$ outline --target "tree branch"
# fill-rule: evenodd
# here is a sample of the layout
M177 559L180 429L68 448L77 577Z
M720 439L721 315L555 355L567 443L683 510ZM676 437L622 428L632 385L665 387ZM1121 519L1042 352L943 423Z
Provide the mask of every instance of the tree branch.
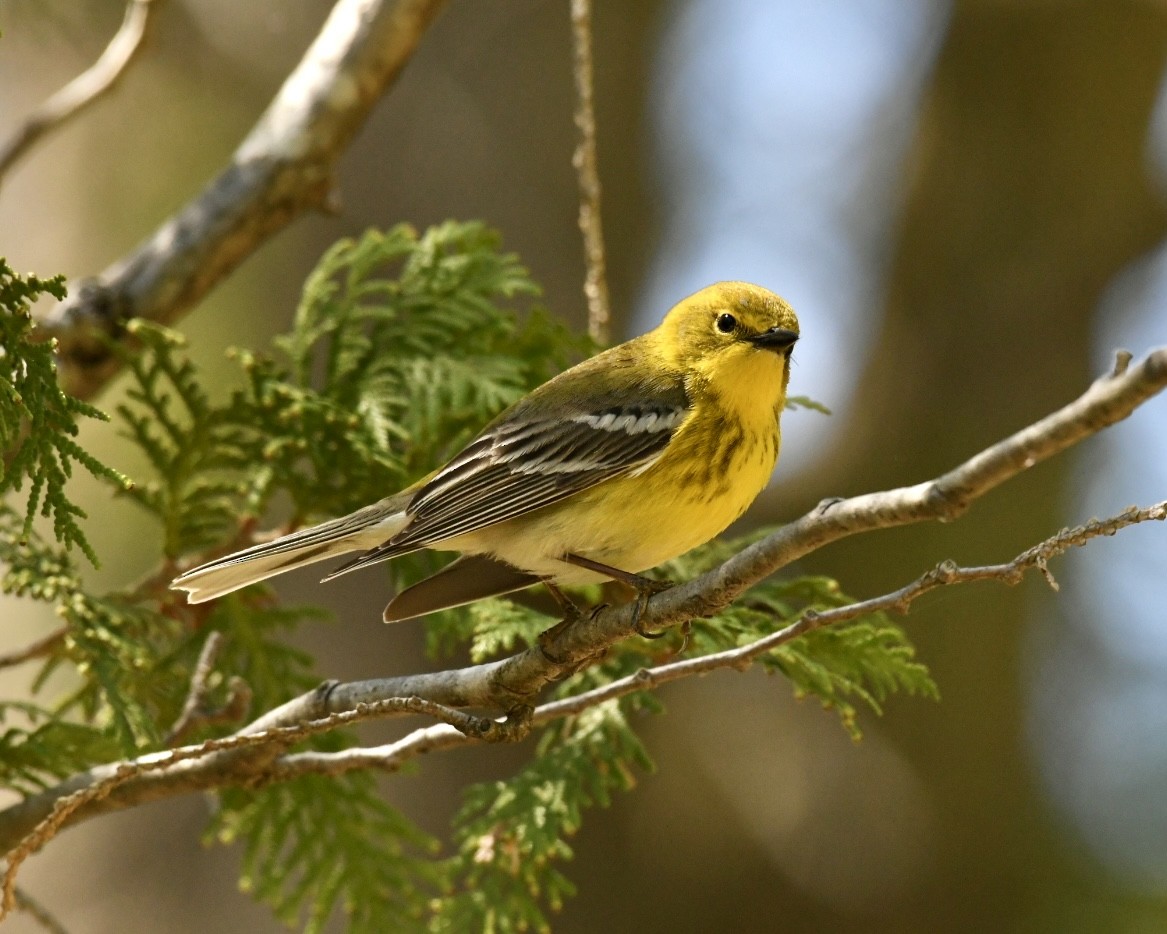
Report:
M232 736L142 756L88 770L55 787L60 794L35 796L41 806L23 810L24 819L33 818L32 827L13 845L5 846L8 865L3 882L0 921L16 907L16 874L22 863L65 827L82 817L186 792L227 785L258 784L266 780L263 769L282 750L304 738L359 721L393 713L413 713L433 716L479 739L508 741L529 727L529 711L520 718L521 726L497 729L493 722L418 697L394 697L290 725L258 730L255 724ZM132 782L137 788L129 797L117 793ZM2 813L20 812L31 798ZM259 751L259 756L240 756L249 749ZM219 777L209 785L205 782L209 773ZM313 692L328 694L329 683Z
M740 669L751 661L808 632L883 611L905 615L916 600L939 587L982 581L996 581L1016 586L1028 571L1038 570L1056 590L1046 564L1072 547L1081 547L1094 537L1114 535L1123 528L1148 521L1167 521L1167 500L1142 509L1133 507L1116 516L1064 530L1002 564L962 568L946 560L907 585L887 594L826 611L807 611L788 626L744 646L657 666L574 696L540 705L521 721L528 728L577 714L602 703L679 680L727 668ZM264 780L284 781L305 774L338 774L355 769L371 768L387 772L398 771L407 761L429 752L468 745L507 724L486 720L487 726L467 729L448 724L419 728L398 741L374 747L356 747L334 752L308 751L283 755L273 760L264 774ZM393 715L407 708L390 706L392 698L372 704L359 704L356 709L370 715ZM312 722L321 725L348 722L343 712ZM374 683L391 690L388 682L360 682L372 694ZM418 704L418 698L409 698L405 703Z
M19 649L6 653L0 654L0 669L15 666L31 660L51 654L66 637L68 633L67 627L61 626L51 632L47 635Z
M71 285L69 297L50 310L38 325L41 335L58 340L60 381L67 392L84 400L95 396L120 368L108 340L127 340L123 323L134 316L166 324L176 321L257 248L307 209L326 209L335 201L334 166L377 102L403 69L445 0L338 0L320 33L226 167L205 189L136 249L94 278Z
M962 568L946 560L907 585L888 594L825 611L806 610L794 623L744 646L648 668L583 693L540 705L530 714L531 727L578 714L607 701L683 679L727 668L737 669L808 632L882 611L906 615L914 602L925 594L943 586L990 580L1016 586L1030 570L1038 570L1056 591L1057 587L1048 570L1047 562L1072 547L1081 547L1094 537L1115 535L1122 528L1148 521L1167 521L1167 500L1143 509L1132 507L1119 515L1058 533L1003 564ZM470 744L474 737L443 725L416 730L397 742L376 747L351 748L338 752L313 752L286 754L272 763L272 772L282 779L308 773L338 774L356 768L373 768L390 772L398 770L409 760L427 752Z
M655 631L722 608L756 582L825 545L854 534L931 520L946 522L958 518L977 499L1008 480L1129 416L1135 409L1167 387L1167 347L1159 347L1130 368L1125 364L1130 356L1120 357L1113 372L1096 380L1082 396L1048 416L984 450L938 478L911 486L839 500L826 501L804 516L744 550L716 570L654 598L641 617L641 626Z
M239 677L229 679L227 701L221 708L209 709L206 704L211 687L211 677L225 638L222 632L215 630L210 633L204 643L192 675L182 710L164 740L166 746L176 746L197 729L223 724L240 722L246 714L252 698L250 687Z
M422 753L479 740L507 741L522 737L530 726L571 714L611 698L723 667L738 666L806 632L879 610L903 612L924 593L947 584L993 579L1015 584L1030 569L1045 570L1046 561L1069 548L1135 523L1167 518L1167 502L1060 533L1002 565L960 569L947 561L899 591L849 606L802 616L788 626L746 647L663 665L581 695L543 705L531 713L525 704L548 684L570 674L634 632L631 605L613 607L547 638L541 646L498 661L457 670L344 684L328 683L267 713L232 736L90 769L0 812L0 847L9 852L8 892L19 863L64 826L102 812L191 791L280 780L309 772L337 772L366 766L390 771ZM754 583L818 547L856 533L932 519L952 520L994 487L1122 419L1167 386L1167 348L1159 348L1135 365L1098 379L1079 399L980 453L934 481L823 504L700 577L653 597L641 614L640 625L654 631L722 609ZM373 716L384 716L421 713L444 721L385 746L332 753L286 751L308 735ZM513 711L503 722L472 716L456 708L474 706Z
M89 68L51 96L30 114L14 134L0 148L0 182L13 165L29 151L42 137L59 128L100 98L114 89L144 46L153 21L152 16L164 0L129 0L121 26L96 62Z
M588 307L588 333L598 344L607 345L610 335L610 304L606 276L606 266L601 214L601 187L597 165L596 130L593 97L592 19L591 0L571 0L571 13L573 44L573 70L577 103L574 119L579 135L572 163L577 170L580 199L578 223L583 237L586 272L584 291Z
M1030 570L1038 570L1054 590L1058 589L1047 567L1047 561L1098 536L1109 536L1126 527L1143 522L1167 520L1166 500L1145 508L1132 507L1121 514L1104 520L1093 520L1073 529L1066 530L1032 547L1008 562L990 566L961 567L950 561L944 561L912 582L888 594L825 611L807 610L794 622L771 634L744 646L642 670L633 675L572 697L542 705L536 709L532 718L535 725L580 712L605 701L641 690L653 689L665 683L726 668L740 669L743 665L808 632L849 621L877 612L888 612L906 616L912 603L928 592L944 586L991 580L1017 585Z

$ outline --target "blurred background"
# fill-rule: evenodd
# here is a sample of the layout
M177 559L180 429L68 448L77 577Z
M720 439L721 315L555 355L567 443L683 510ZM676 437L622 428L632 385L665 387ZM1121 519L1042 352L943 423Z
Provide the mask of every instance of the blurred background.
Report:
M831 406L833 417L798 411L786 416L783 464L749 523L793 518L822 498L923 481L1074 397L1126 347L1137 354L1167 339L1167 91L1167 5L1149 0L641 0L597 0L595 43L600 172L617 338L647 329L677 299L714 279L749 278L786 295L804 323L791 388ZM904 622L942 688L942 703L896 698L853 745L832 715L794 699L781 680L726 672L662 691L669 713L642 723L657 770L607 810L588 813L568 873L581 890L556 919L556 930L867 932L944 931L1158 932L1167 929L1167 538L1162 527L1142 527L1055 563L1059 595L1035 578L1014 589L985 584L931 595ZM548 306L583 327L567 0L482 0L450 4L340 166L341 213L300 220L248 261L182 324L198 363L227 380L226 345L261 345L288 325L302 279L327 243L370 226L482 217L500 230L545 286ZM0 186L0 250L17 270L84 276L106 267L194 194L228 157L324 21L327 0L169 0L151 46L116 93L35 151ZM239 852L198 843L210 801L191 797L99 819L69 831L28 864L20 881L73 931L280 931L275 919L236 889ZM1167 399L1157 399L1119 427L992 493L958 523L901 529L833 545L805 563L863 598L901 585L946 557L965 564L1001 562L1062 527L1167 496ZM96 58L123 15L116 0L0 0L0 137L28 110ZM309 572L280 582L289 599L326 602L342 616L343 633L319 624L301 634L329 677L360 678L422 669L420 626L382 627L377 589L351 578L320 589ZM386 782L386 793L424 827L441 834L466 782L510 774L530 747L442 755ZM114 587L142 575L153 559L156 532L127 505L83 485L93 517L86 530L107 562L95 578ZM3 643L14 647L51 628L54 620L5 601ZM82 442L133 476L111 431L87 428ZM28 674L9 670L0 679L6 697L24 688Z

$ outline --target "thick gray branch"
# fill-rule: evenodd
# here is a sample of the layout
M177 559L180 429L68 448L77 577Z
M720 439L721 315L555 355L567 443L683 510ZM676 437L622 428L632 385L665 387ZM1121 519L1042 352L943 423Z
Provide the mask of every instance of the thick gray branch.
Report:
M40 323L45 336L58 338L60 377L66 391L82 399L95 396L119 368L105 338L124 339L122 324L132 316L171 324L198 302L207 292L269 238L306 210L326 207L333 192L335 164L362 125L378 99L399 74L446 0L338 0L319 35L226 167L204 190L137 248L96 277L71 285L69 297L50 311Z

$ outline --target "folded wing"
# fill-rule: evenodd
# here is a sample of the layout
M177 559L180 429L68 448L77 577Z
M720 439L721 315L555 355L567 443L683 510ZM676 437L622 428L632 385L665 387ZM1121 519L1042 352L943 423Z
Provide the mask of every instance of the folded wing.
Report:
M689 405L681 383L651 393L628 394L637 401L622 403L603 397L589 407L587 398L577 400L560 417L550 418L515 410L514 415L491 426L416 492L405 510L407 521L402 531L335 571L330 577L515 518L564 499L621 474L647 468L659 457L689 414Z

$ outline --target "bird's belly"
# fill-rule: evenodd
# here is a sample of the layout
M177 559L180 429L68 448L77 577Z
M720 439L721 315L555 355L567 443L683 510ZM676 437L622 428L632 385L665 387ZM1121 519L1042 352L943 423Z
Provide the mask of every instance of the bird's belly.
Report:
M777 432L739 444L711 473L710 458L674 457L662 460L640 476L627 475L607 481L561 502L435 546L473 553L489 553L516 567L564 584L579 584L603 580L603 575L562 562L564 554L576 554L621 570L638 573L680 555L718 535L744 512L768 482L777 458Z

